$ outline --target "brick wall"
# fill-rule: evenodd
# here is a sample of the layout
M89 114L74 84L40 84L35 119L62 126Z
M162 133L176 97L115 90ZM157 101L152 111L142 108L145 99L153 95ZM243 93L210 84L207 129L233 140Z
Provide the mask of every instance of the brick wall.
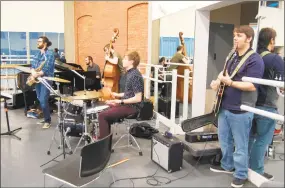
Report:
M75 42L75 58L76 62L85 68L85 64L84 59L86 55L91 55L96 63L100 66L101 70L103 70L104 64L104 55L103 48L110 40L113 35L113 28L119 28L119 37L114 45L115 49L123 56L126 50L138 50L141 56L142 61L146 62L147 58L148 18L148 2L139 2L127 1L123 2L115 1L98 2L94 1L87 2L87 1L78 2L74 2Z

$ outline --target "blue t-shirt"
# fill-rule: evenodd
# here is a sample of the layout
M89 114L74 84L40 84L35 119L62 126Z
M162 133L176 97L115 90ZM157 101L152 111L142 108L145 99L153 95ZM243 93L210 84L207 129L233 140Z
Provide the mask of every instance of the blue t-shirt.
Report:
M224 109L229 110L233 112L241 112L243 111L239 108L243 104L249 106L254 107L257 99L257 93L258 85L254 84L256 88L256 91L243 91L239 89L232 87L230 87L226 86L222 100L221 107ZM242 77L247 77L262 78L264 71L264 63L262 59L258 53L253 53L253 54L249 56L245 62L241 67L236 74L232 79L234 81L241 81ZM229 74L230 75L239 63L243 56L239 56L237 54L233 59L228 61L230 61L227 66L227 70Z
M278 79L279 82L281 78L281 81L284 81L284 62L280 56L276 54L272 53L271 53L264 56L263 57L265 68L263 79L274 80ZM258 97L256 105L259 106L271 107L277 109L277 105L276 105L278 98L279 97L275 87L263 85L260 85L258 89ZM262 49L257 52L260 54L265 51L269 51L266 49Z

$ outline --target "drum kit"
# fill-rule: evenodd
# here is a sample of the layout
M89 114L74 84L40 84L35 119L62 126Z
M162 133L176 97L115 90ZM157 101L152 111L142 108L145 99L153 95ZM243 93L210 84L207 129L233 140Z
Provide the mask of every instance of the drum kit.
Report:
M69 154L73 154L68 138L69 137L81 137L74 151L75 153L80 144L84 139L85 145L91 142L95 142L97 140L99 132L98 129L99 128L98 121L98 114L103 111L110 107L103 102L99 100L103 98L103 93L100 91L86 91L88 90L78 91L74 92L74 96L63 96L57 93L51 88L59 97L54 98L58 101L58 119L59 123L53 135L47 154L50 155L50 150L52 146L53 142L57 142L55 138L55 133L59 131L56 130L59 129L61 134L61 142L58 146L58 150L62 145L63 149L63 154L65 159L65 152L64 148L67 146L70 149ZM59 92L59 83L70 83L70 81L59 78L47 77L42 77L46 80L55 81ZM40 81L46 86L45 82L42 78ZM60 155L52 159L53 160L60 156Z

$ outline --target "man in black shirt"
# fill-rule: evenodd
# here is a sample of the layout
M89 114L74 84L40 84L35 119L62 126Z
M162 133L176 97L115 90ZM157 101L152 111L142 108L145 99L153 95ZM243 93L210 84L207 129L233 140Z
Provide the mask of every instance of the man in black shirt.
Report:
M91 72L92 75L88 74L89 76L85 75L87 76L86 81L86 88L89 89L91 88L94 89L98 90L101 89L101 75L100 68L97 64L93 62L93 58L91 56L87 56L85 59L85 62L87 66L87 72ZM94 78L93 74L96 74L96 78Z
M143 78L141 74L137 68L140 62L140 58L139 54L135 51L126 54L123 60L123 67L127 70L126 74L125 93L111 93L112 97L116 99L106 101L106 104L110 105L111 108L103 112L99 113L98 122L99 120L99 130L100 132L98 138L101 139L108 135L110 132L110 125L116 121L114 120L120 119L139 112L142 106L142 102L144 90L144 83Z
M85 62L87 66L87 70L88 72L91 71L96 71L96 77L97 79L101 79L101 75L100 68L97 64L93 62L93 58L91 56L88 56L85 58Z
M251 169L269 179L273 180L274 177L270 174L264 172L264 157L266 152L266 148L271 144L273 137L276 124L276 120L260 115L256 114L254 116L254 129L252 130L249 144L250 156L249 164ZM263 58L265 69L263 76L263 79L269 80L273 80L278 79L284 80L284 62L280 56L272 52L274 49L275 43L275 39L277 35L275 30L271 28L262 28L259 34L258 45L257 51L261 56ZM275 87L272 86L260 85L258 89L258 96L256 104L256 108L258 109L277 114L277 103L279 95L278 94Z

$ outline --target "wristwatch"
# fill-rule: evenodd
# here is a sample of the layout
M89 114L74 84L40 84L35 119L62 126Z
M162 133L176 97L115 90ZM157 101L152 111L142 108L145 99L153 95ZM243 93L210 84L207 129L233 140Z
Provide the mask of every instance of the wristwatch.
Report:
M123 98L121 101L121 105L125 104L124 103Z

